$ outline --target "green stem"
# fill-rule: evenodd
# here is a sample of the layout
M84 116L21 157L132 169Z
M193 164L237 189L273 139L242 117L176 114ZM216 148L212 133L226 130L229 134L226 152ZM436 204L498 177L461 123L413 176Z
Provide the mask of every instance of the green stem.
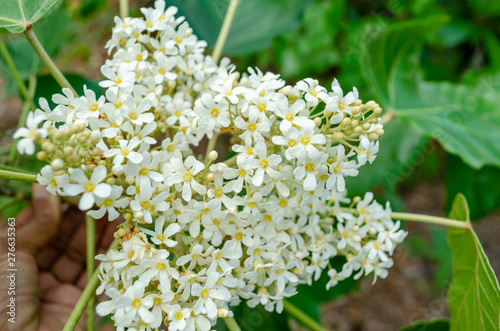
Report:
M95 226L96 228L95 220L90 216L86 214L86 228L87 240L86 265L87 275L93 274L95 271L95 265L94 261L95 257ZM91 296L88 301L87 306L87 331L94 331L94 311L95 297Z
M327 331L326 328L325 328L316 321L310 317L309 316L287 300L283 300L284 305L284 309L287 313L291 315L297 320L304 324L305 326L311 330L316 331Z
M3 170L0 169L0 178L6 179L9 180L14 180L33 183L37 183L38 182L37 177L37 175L29 174L15 171Z
M219 60L230 29L239 1L240 0L231 0L229 5L216 43L212 56L213 60L217 63Z
M0 37L0 50L5 60L7 65L11 71L16 81L19 86L20 91L24 99L29 105L33 109L37 108L36 107L33 101L32 96L29 95L28 89L21 78L18 71L6 46L2 39Z
M234 317L232 317L228 316L224 318L224 321L229 331L241 331L241 329L237 323Z
M379 124L385 125L394 119L396 115L394 110L390 109L381 117Z
M120 0L119 5L120 3L120 15L122 19L129 16L129 4L128 0Z
M28 170L23 169L19 169L14 167L3 165L0 164L0 170L5 170L13 172L20 172L25 174L36 175L36 173L31 172Z
M391 218L406 221L411 221L428 223L441 225L446 226L466 229L470 229L471 225L470 221L461 221L435 216L418 214L397 212L391 212ZM340 210L354 214L359 214L358 210L353 208L345 208L341 207Z
M24 126L29 109L33 109L37 107L33 104L32 98L34 95L36 88L36 72L32 71L34 72L30 72L28 86L28 91L29 101L25 101L18 122L18 128ZM14 140L11 147L9 158L9 164L14 165L17 154L17 140Z
M88 280L87 285L84 290L63 329L63 331L73 331L81 317L86 307L89 300L94 297L95 291L99 284L99 280L98 276L99 274L99 270L96 270ZM108 250L109 251L119 246L119 241L115 239L110 246Z
M211 139L210 137L207 147L205 157L205 163L207 163L209 155L209 154L214 148L216 144L219 134L220 133L214 133L212 137Z
M69 88L73 92L75 96L79 96L75 90L57 67L45 50L36 36L32 28L27 28L24 33L26 37L37 54L40 59L48 69L51 74L61 87Z

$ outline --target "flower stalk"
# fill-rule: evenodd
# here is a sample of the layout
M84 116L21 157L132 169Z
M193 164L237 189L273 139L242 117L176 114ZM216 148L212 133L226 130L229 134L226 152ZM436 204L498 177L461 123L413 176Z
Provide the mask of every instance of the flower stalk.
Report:
M33 27L29 27L25 30L24 34L31 45L39 57L41 61L45 64L51 74L60 86L64 88L69 88L73 92L75 96L79 94L76 91L55 64L47 53L38 39L32 28Z
M325 328L302 311L297 307L288 301L287 300L283 300L284 306L284 310L289 314L302 323L308 328L313 331L326 331L326 328Z
M391 218L406 221L410 221L427 223L459 228L467 229L471 228L471 221L460 221L436 216L417 214L412 213L392 212L391 214ZM353 208L345 208L341 207L340 209L343 211L354 214L359 214L358 210Z
M237 7L239 3L239 0L231 0L229 5L217 40L212 56L213 60L217 63L219 60L225 43L236 11Z
M94 297L95 293L100 281L98 276L99 274L99 270L95 270L90 278L88 278L88 283L73 310L68 320L63 329L63 331L73 331L81 317L86 307L89 300ZM108 250L109 251L119 246L119 240L114 240L110 246Z
M241 329L237 323L234 317L228 316L224 318L224 321L227 327L230 331L241 331Z
M87 240L86 265L87 275L94 274L95 270L95 265L94 261L95 257L95 232L96 226L95 219L90 216L86 213L86 230ZM89 299L87 305L87 331L94 331L94 312L95 298L92 294Z
M37 177L37 175L7 170L1 170L0 168L0 178L6 179L9 180L14 180L33 183L37 183L38 182Z

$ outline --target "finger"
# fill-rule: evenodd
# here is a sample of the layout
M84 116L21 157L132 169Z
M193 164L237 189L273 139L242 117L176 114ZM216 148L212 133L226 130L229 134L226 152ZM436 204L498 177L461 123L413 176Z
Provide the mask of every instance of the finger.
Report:
M58 197L52 195L42 186L38 184L33 184L33 197L31 207L31 216L23 225L18 227L16 235L17 239L16 246L18 250L24 250L34 255L41 248L46 245L49 240L57 233L57 229L61 219L60 210L60 201Z
M62 216L62 221L61 221L56 235L53 240L51 240L49 244L43 248L37 256L37 261L41 270L49 270L59 258L63 255L74 235L82 225L84 222L84 216L82 212L75 207L71 207L66 210Z
M29 253L21 251L16 251L16 263L17 271L13 274L7 270L7 253L0 255L0 282L2 294L0 297L0 314L4 317L8 316L7 313L10 309L8 306L11 297L15 297L15 324L8 322L7 318L0 318L0 330L13 330L38 331L38 308L39 304L38 297L38 272L34 257ZM11 287L11 280L15 281L15 295L8 295L9 287Z

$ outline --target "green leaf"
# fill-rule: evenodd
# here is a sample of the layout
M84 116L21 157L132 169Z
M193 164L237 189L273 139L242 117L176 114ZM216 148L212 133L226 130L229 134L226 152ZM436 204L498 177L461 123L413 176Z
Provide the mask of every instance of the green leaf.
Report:
M290 329L285 314L279 314L275 311L271 312L268 311L260 304L253 308L248 307L247 302L242 302L234 311L236 320L242 331L273 331L278 330L289 331Z
M28 26L34 23L44 16L46 13L60 5L60 0L9 0L0 2L0 27L4 27L12 33L21 33L25 31Z
M300 13L313 1L310 0L241 0L238 5L232 25L227 38L223 53L232 56L248 54L264 49L270 45L274 37L289 31L298 25ZM179 9L179 13L185 16L199 38L208 42L209 47L214 47L230 0L167 0L167 5L176 5Z
M485 165L500 165L500 125L500 115L498 103L499 94L497 90L500 85L500 74L480 81L477 88L459 84L429 82L423 81L418 59L414 56L421 48L423 37L443 24L447 20L441 16L427 20L415 20L391 25L366 42L367 46L361 54L362 72L378 101L386 108L394 109L398 117L412 124L421 134L438 140L445 150L460 157L470 166L477 169Z
M481 330L496 331L500 330L500 291L498 282L477 236L472 228L468 229L450 228L448 236L449 243L452 253L453 264L452 281L448 291L448 303L451 314L450 331L462 331ZM469 209L466 199L462 194L457 194L448 217L456 220L469 221Z
M500 182L500 169L496 167L488 166L478 170L473 169L461 161L458 157L450 155L448 158L446 176L446 183L448 199L447 201L446 210L449 211L451 207L453 197L461 191L470 203L470 212L472 220L477 220L484 216L490 212L500 208L500 185L491 184Z
M449 329L449 321L445 319L436 319L438 320L428 321L419 321L411 325L399 329L399 331L448 331Z

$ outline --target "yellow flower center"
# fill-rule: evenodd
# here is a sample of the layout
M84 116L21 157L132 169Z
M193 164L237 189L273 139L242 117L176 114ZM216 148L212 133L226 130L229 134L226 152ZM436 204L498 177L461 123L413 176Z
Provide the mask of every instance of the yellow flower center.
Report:
M246 150L246 154L249 155L253 155L253 149L251 148L247 148Z
M240 176L246 176L247 173L246 170L242 169L239 169L238 174Z
M182 41L183 40L179 37L176 37L175 40L179 45Z
M157 269L162 270L166 269L166 265L164 263L160 262L158 263L157 264Z
M129 118L132 120L137 120L138 116L137 113L133 112L130 112L129 114Z
M58 186L57 182L54 178L49 181L50 186Z
M146 210L149 210L150 208L150 203L148 201L145 201L141 202L141 207Z
M310 172L314 170L314 164L312 162L308 162L307 164L306 162L305 169L308 172Z
M337 174L341 172L341 168L338 164L334 167L333 171L336 175Z
M283 208L287 206L287 200L285 199L279 199L279 205L282 209Z
M264 103L259 103L257 107L260 112L264 112L266 109L266 104Z
M174 145L172 144L171 144L167 146L166 150L169 152L173 152L175 149Z
M303 136L301 139L301 143L304 145L308 145L310 142L310 138L307 136Z
M135 253L134 251L130 251L128 254L128 258L131 259L134 257Z
M122 105L123 104L119 101L115 101L114 104L115 109L119 109Z
M345 107L345 103L342 101L341 100L338 104L338 108L341 110L343 110Z
M111 207L113 203L113 200L111 198L107 198L103 201L103 205L106 207Z
M238 232L235 236L236 239L238 240L242 240L243 238L243 234L240 232Z
M294 116L292 113L287 113L289 114L286 114L285 118L286 120L291 122L292 120L293 122Z
M257 205L257 203L255 202L250 201L247 205L251 208L255 208Z
M296 140L292 139L290 139L288 143L289 147L293 147L297 145L298 142Z
M122 79L120 77L116 77L114 80L115 84L117 84L118 85L122 83Z
M126 149L121 150L121 155L126 156L131 152L129 150L125 148Z
M250 123L248 126L248 130L251 131L255 131L256 129L256 125L254 123Z
M184 181L187 182L192 181L193 179L193 174L192 176L191 172L187 171L189 172L186 172L183 176Z
M149 169L145 167L142 167L139 172L139 175L144 176L148 175L149 173Z
M165 236L163 234L159 234L158 236L157 234L157 239L160 241L164 241L165 240Z
M268 168L269 165L267 160L263 159L265 160L261 160L260 163L260 167L264 169Z
M133 299L132 306L135 308L140 308L142 305L142 303L140 299L135 299L134 301Z
M159 74L164 75L166 72L167 71L163 68L160 68L158 71Z
M136 55L136 61L140 62L141 60L142 62L143 58L141 54L137 54L139 55Z
M183 316L181 312L177 312L175 315L175 319L179 320L183 319Z
M218 188L214 190L214 196L217 198L221 197L223 194L223 193L222 189Z
M94 112L98 110L98 105L96 104L94 104L90 106L91 111L93 111Z
M203 289L201 292L200 297L204 299L206 299L208 297L208 293L209 294L207 289Z
M181 117L182 116L182 112L180 110L176 110L175 112L175 116L177 117Z
M162 301L160 297L155 297L153 301L154 301L154 305L157 306L161 305Z
M95 185L93 183L89 182L87 183L86 183L84 187L85 191L85 192L90 193L94 191L95 187Z
M219 110L217 108L213 108L211 111L211 116L215 118L216 117L219 115Z
M309 93L313 96L316 97L317 96L317 92L315 90L311 90Z
M148 21L146 24L147 28L153 28L153 23Z

